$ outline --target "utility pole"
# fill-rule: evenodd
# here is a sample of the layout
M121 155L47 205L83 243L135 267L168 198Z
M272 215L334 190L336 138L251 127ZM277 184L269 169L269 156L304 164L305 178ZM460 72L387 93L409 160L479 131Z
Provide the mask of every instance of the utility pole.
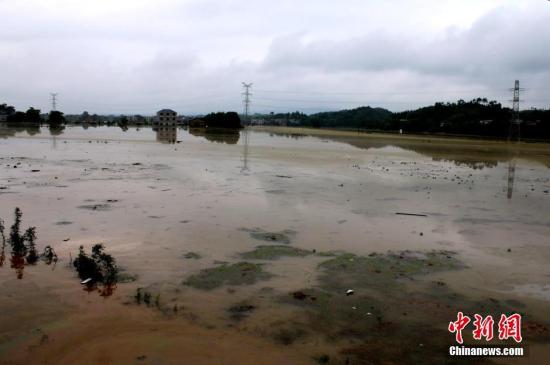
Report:
M52 111L56 111L57 101L57 97L58 93L50 93L51 97L52 107Z
M252 95L250 92L250 88L251 88L253 84L251 83L246 83L242 82L243 87L245 91L241 94L245 97L244 98L243 102L244 106L245 124L248 123L249 114L249 110L251 101L250 98Z

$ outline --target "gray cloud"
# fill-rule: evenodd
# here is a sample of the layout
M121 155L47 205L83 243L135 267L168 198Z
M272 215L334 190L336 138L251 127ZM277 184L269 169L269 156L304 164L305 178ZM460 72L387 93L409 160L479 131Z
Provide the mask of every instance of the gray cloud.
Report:
M304 69L313 68L329 72L348 70L364 71L407 70L424 74L455 75L482 77L492 76L503 73L545 73L550 71L550 30L549 13L537 13L533 11L522 11L514 7L498 8L485 15L470 28L460 31L449 32L435 39L410 33L391 33L384 31L370 33L364 36L341 41L319 40L311 42L302 42L299 36L287 36L274 41L264 62L263 66L266 71L297 67Z
M67 112L151 113L161 107L173 107L186 114L218 110L241 110L240 81L254 82L253 111L303 110L309 112L371 104L398 110L442 100L486 96L505 102L510 98L507 90L517 77L527 89L525 106L549 106L550 100L550 40L549 3L537 0L461 0L415 1L349 0L342 2L316 0L290 1L199 0L183 1L122 0L112 1L29 0L24 2L0 1L4 24L0 30L0 100L24 108L33 105L48 111L48 92L58 91L61 108Z

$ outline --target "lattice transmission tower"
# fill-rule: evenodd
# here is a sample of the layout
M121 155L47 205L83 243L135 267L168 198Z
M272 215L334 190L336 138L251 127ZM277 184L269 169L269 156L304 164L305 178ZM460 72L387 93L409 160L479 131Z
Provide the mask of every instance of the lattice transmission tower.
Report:
M243 88L244 88L244 92L242 94L244 98L243 100L244 108L245 123L248 123L249 119L249 114L252 94L250 92L250 88L251 88L253 84L251 83L246 83L242 82Z

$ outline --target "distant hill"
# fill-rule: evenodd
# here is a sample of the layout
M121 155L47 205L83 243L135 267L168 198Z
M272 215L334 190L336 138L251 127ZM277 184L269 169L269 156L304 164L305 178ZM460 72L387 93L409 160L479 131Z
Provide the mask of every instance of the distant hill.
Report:
M350 128L373 129L386 129L392 117L392 112L382 108L372 108L367 106L354 109L331 112L325 112L309 115L307 119L304 121L304 125L323 128Z

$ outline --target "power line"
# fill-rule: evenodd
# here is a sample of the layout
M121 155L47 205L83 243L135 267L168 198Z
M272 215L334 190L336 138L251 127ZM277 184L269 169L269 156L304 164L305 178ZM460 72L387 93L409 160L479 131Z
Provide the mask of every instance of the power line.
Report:
M467 93L471 93L475 92L479 93L496 92L503 92L507 91L507 88L479 88L475 89L454 89L456 90L448 89L446 90L406 91L371 92L339 92L335 91L331 92L321 91L304 91L276 90L256 89L256 92L272 94L299 94L332 95L407 95L428 94L455 93L453 94ZM545 90L543 89L529 89L532 90Z

